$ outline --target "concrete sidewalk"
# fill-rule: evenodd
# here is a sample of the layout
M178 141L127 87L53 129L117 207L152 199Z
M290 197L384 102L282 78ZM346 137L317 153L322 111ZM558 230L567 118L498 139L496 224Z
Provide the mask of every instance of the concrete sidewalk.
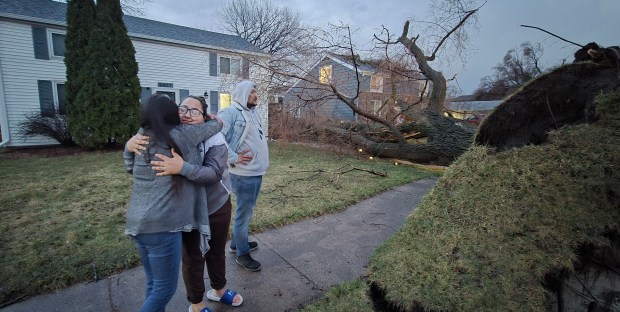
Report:
M213 311L293 311L319 298L333 286L362 276L376 247L395 232L403 223L422 198L435 185L436 179L425 179L396 188L354 205L342 212L326 215L257 234L250 237L259 243L259 248L251 255L263 264L261 272L249 272L235 264L233 253L227 259L227 271L228 287L239 292L244 298L243 306L233 308L209 300L208 307ZM38 296L4 308L0 312L42 311L83 312L87 311L112 312L138 311L143 301L145 281L142 267L138 267L97 282L81 284L53 293ZM188 310L185 289L180 275L177 292L165 310L183 312ZM205 283L209 289L209 280L205 277Z

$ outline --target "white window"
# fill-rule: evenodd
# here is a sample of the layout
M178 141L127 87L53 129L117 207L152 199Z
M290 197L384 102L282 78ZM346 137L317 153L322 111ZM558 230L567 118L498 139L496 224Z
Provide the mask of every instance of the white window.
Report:
M57 111L60 115L66 115L65 106L66 101L65 84L64 82L60 83L61 82L53 82L53 88L54 104Z
M237 58L221 57L220 58L220 73L223 74L229 74L239 76L240 74L241 64L241 60Z
M47 36L48 34L48 42L50 54L50 58L64 58L65 50L65 36L66 38L65 32L58 31L56 30L52 30L48 29Z
M381 114L380 112L381 106L381 101L377 100L372 100L371 102L373 110L373 113L378 116L382 115Z
M381 93L383 92L383 78L382 76L374 75L372 77L371 75L370 88L370 92L374 92Z
M332 65L325 65L327 66L322 66L320 69L320 83L325 84L327 84L331 82L332 78Z

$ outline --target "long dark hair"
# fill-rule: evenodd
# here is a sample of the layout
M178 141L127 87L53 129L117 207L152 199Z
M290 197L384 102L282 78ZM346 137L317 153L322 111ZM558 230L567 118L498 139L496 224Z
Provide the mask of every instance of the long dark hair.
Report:
M146 162L150 162L150 153L148 149L152 146L157 145L174 148L175 152L182 156L182 152L171 137L170 132L172 129L180 124L180 119L178 113L178 106L167 95L161 94L154 94L148 98L142 110L141 119L141 127L151 136L149 142L146 153L144 153ZM175 194L178 194L179 182L180 176L176 175L172 177L172 183Z
M181 151L169 134L172 129L180 124L177 105L166 94L154 94L148 98L145 105L143 106L141 118L141 126L144 130L152 133L156 137L151 139L162 145L166 145L174 148L177 153L181 154Z

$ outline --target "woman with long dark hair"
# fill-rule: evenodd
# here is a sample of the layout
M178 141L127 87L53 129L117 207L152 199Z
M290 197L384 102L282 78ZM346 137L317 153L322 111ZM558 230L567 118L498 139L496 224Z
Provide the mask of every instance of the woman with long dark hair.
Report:
M203 253L208 248L206 243L210 233L208 215L204 210L207 200L204 186L190 181L180 176L163 175L157 176L155 171L151 169L150 161L159 159L154 154L172 156L171 149L183 156L187 163L201 165L202 157L199 147L201 143L221 130L222 125L216 120L194 125L181 125L177 105L165 95L156 94L150 97L143 106L141 124L141 132L150 137L148 147L139 155L135 155L126 149L124 154L126 170L133 175L132 189L127 211L125 232L134 240L139 251L146 276L146 297L140 312L154 312L165 311L165 307L176 291L182 251L181 233L199 230L203 243Z

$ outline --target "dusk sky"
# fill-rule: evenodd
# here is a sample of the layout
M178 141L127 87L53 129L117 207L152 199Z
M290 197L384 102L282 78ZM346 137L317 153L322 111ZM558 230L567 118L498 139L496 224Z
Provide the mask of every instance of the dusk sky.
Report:
M523 24L540 27L566 39L581 44L594 41L603 46L620 45L620 19L616 18L620 10L620 0L593 0L587 1L565 0L489 0L479 12L479 30L470 33L470 56L464 67L460 64L431 64L435 69L442 70L447 78L456 77L463 94L468 94L478 87L481 78L492 73L492 67L498 63L509 49L518 47L524 41L541 44L544 51L541 64L545 67L560 64L564 58L570 62L578 47L537 30L519 26ZM273 5L286 6L302 15L302 22L317 27L327 28L328 23L345 23L358 30L355 41L359 48L367 50L374 33L378 33L383 25L395 34L401 34L405 20L428 20L429 1L411 0L272 0ZM145 18L211 31L222 32L218 10L226 0L153 0L146 5ZM413 28L408 34L412 35L417 32Z

